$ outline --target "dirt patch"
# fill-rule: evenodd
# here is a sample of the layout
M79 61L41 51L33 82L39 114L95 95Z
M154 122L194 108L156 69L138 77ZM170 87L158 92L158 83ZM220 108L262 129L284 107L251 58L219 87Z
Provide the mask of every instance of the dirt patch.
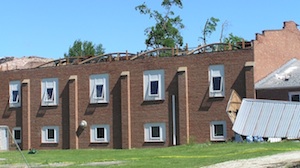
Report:
M290 152L273 155L256 158L249 159L237 160L229 161L209 166L205 167L206 168L241 168L239 167L248 168L254 168L252 167L259 168L274 168L272 167L281 168L300 168L300 151L292 151L294 152Z

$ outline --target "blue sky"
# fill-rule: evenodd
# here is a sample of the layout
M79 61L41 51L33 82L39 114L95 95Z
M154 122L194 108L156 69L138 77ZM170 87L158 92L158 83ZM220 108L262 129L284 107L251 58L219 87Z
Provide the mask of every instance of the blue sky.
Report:
M144 42L146 37L144 33L145 28L154 25L155 22L145 15L141 15L134 7L145 2L152 9L161 10L161 0L25 0L7 0L1 1L0 10L0 57L12 56L16 57L29 56L37 56L51 58L55 59L62 58L76 39L91 41L96 44L101 43L105 49L106 53L115 52L126 52L135 53L146 49ZM184 39L184 43L188 43L189 47L195 47L202 43L199 40L204 25L207 18L213 17L221 19L217 29L208 40L208 43L218 42L220 36L221 24L227 20L228 25L225 31L225 35L232 33L247 40L251 40L255 39L255 34L260 33L264 30L282 29L284 21L293 21L300 24L300 0L294 0L285 1L281 0L266 1L256 0L249 1L233 0L219 0L214 1L200 0L182 0L183 4L183 9L174 8L175 14L180 15L186 28L180 31Z

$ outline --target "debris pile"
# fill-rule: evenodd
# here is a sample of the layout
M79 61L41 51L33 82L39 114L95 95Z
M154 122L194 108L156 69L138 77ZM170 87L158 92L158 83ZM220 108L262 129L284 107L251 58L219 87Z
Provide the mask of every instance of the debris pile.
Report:
M26 57L25 56L20 58L10 57L5 57L0 59L0 71L4 71L20 69L29 69L34 68L40 65L53 60L53 59L44 58L35 56L32 56Z

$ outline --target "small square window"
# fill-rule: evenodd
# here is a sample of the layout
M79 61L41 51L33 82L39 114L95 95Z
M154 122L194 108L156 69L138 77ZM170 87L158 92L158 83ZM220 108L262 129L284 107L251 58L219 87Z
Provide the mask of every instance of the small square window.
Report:
M107 143L109 142L109 138L110 134L109 125L105 125L107 124L103 125L92 125L90 129L90 142L93 143Z
M20 127L17 127L13 128L13 137L16 142L17 143L21 143L21 128Z
M166 138L166 128L165 123L148 123L144 125L144 137L145 142L164 142Z
M151 128L151 138L159 138L160 136L160 130L159 126L154 126L152 127Z
M290 101L294 101L299 102L300 100L300 92L289 92L289 99Z
M223 133L224 129L222 124L216 124L215 126L214 124L214 128L215 132L214 130L214 136L223 136L224 135L224 131Z
M42 139L42 143L58 143L59 139L59 127L57 126L46 126L42 128L42 135L41 133L42 137L41 137Z
M210 124L210 131L211 137L211 141L225 141L227 137L225 136L227 136L226 131L226 121L212 121Z

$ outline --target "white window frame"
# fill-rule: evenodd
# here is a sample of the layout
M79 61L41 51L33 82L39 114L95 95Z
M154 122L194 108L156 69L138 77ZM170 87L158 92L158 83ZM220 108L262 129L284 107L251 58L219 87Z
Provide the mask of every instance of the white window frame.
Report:
M42 143L58 143L59 141L59 127L57 126L45 126L43 127L42 128L41 132L42 138L41 136L42 140ZM49 139L48 135L48 131L53 129L54 131L54 138Z
M14 127L12 131L14 141L17 143L21 143L22 136L21 127ZM15 131L20 131L20 139L15 139Z
M288 93L289 97L289 101L292 101L292 96L294 95L298 95L299 97L299 103L300 101L300 91L293 91L295 92L290 92Z
M208 73L209 79L209 97L224 97L225 95L225 84L224 69L224 65L210 65L209 68L209 75ZM213 79L217 77L221 77L220 85L220 89L218 90L214 90L214 86Z
M90 102L91 104L100 103L109 103L109 75L107 74L93 74L95 75L90 75L90 79L89 77L90 83ZM97 97L97 85L102 85L102 95L99 97Z
M210 124L210 137L211 141L226 141L227 137L226 126L226 121L212 121ZM215 125L223 125L223 134L224 135L220 136L215 135L216 131L215 133Z
M144 124L144 141L147 142L165 142L166 138L166 124L164 123L148 123ZM152 128L154 127L159 127L159 137L153 137L152 134Z
M41 105L44 106L54 106L58 105L58 78L45 78L47 79L42 79L41 84ZM52 96L49 100L48 95L48 89L53 89L52 94Z
M9 84L9 107L20 107L21 105L21 82L19 81L10 81ZM18 91L17 98L16 96L16 101L12 100L14 99L14 95L13 93L14 91Z
M147 101L159 100L163 100L165 99L165 95L164 91L165 89L164 74L164 70L147 70L149 71L144 71L143 78L144 82L143 86L144 90L143 97L144 95L144 100ZM158 81L157 92L157 94L152 94L151 87L151 82L156 82L154 81Z
M93 143L108 143L110 140L110 128L108 124L103 124L101 125L91 125L90 130L90 142ZM103 128L104 130L104 138L97 138L97 129L99 128Z

